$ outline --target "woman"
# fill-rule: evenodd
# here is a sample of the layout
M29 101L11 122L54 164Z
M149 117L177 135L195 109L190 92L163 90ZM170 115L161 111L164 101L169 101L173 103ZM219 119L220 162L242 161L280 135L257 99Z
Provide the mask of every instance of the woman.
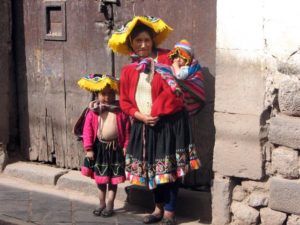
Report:
M156 46L164 40L172 29L160 19L152 17L145 17L137 16L116 32L112 36L108 44L114 51L123 54L132 56L133 62L123 67L120 80L120 106L123 111L134 118L131 131L129 143L126 156L126 171L131 183L138 185L145 185L154 192L155 208L152 214L146 216L143 222L147 224L157 222L161 220L161 225L169 225L176 224L175 219L175 211L178 188L177 178L181 177L186 174L187 170L191 168L199 168L199 162L195 152L190 142L190 137L187 112L184 109L184 105L182 97L175 95L169 86L159 73L154 71L153 66L143 66L143 60L150 57L157 62L170 65L171 63L166 50L158 49Z

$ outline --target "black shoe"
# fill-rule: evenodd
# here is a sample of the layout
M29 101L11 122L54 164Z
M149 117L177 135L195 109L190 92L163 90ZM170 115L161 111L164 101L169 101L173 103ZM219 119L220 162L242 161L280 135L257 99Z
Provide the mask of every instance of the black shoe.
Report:
M95 209L93 212L94 215L97 216L101 216L102 212L105 208L106 207L100 207L102 208Z
M114 213L113 209L104 209L101 214L101 216L105 217L109 217L113 216Z
M162 220L163 216L164 215L157 215L152 214L145 216L143 220L143 223L148 224L156 223Z
M160 224L161 225L176 225L176 219L174 218L171 219L163 218Z

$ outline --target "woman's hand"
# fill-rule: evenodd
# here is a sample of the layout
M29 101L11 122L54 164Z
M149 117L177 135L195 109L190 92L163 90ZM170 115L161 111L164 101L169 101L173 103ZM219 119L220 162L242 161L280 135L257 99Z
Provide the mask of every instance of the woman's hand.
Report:
M151 126L155 126L159 119L159 117L153 117L149 115L144 115L143 122L147 125Z
M135 112L134 117L139 120L146 124L147 125L151 126L155 126L159 119L159 117L151 117L153 116L143 114L139 112Z
M86 152L86 157L90 159L90 160L94 160L94 152L91 150L90 150Z

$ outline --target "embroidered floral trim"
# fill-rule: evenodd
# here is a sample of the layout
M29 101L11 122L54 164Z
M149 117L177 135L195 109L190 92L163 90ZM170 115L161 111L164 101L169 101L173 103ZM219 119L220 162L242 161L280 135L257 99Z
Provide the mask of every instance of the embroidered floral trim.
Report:
M174 182L179 177L185 176L190 170L199 169L200 165L196 150L194 145L190 145L187 149L179 149L176 151L176 155L169 155L164 158L160 159L156 159L154 164L150 164L146 162L133 158L133 156L129 154L126 155L126 166L125 168L126 172L126 176L132 184L143 186L147 186L151 189L156 188L156 185L165 183Z

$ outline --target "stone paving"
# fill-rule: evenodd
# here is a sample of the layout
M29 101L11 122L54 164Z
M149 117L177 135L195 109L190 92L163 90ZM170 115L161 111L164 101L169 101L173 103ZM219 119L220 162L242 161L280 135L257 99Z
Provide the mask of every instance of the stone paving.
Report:
M97 207L98 200L96 196L88 195L81 192L69 190L61 190L54 186L43 184L36 184L25 180L0 173L0 225L75 225L138 225L142 224L142 218L149 210L134 206L118 200L115 201L115 209L116 213L113 217L107 218L93 216L92 210ZM178 224L187 225L200 225L199 221L193 221L186 219L178 218Z
M73 191L60 190L44 185L38 185L16 178L0 175L0 215L3 214L7 218L11 218L21 221L31 222L32 224L49 225L94 225L98 224L108 225L112 224L125 225L131 224L136 225L141 224L141 216L132 214L135 213L134 209L119 201L115 202L116 213L115 216L109 218L97 217L93 216L92 212L94 208L96 208L98 202L96 197L89 196ZM140 214L143 212L137 212Z

